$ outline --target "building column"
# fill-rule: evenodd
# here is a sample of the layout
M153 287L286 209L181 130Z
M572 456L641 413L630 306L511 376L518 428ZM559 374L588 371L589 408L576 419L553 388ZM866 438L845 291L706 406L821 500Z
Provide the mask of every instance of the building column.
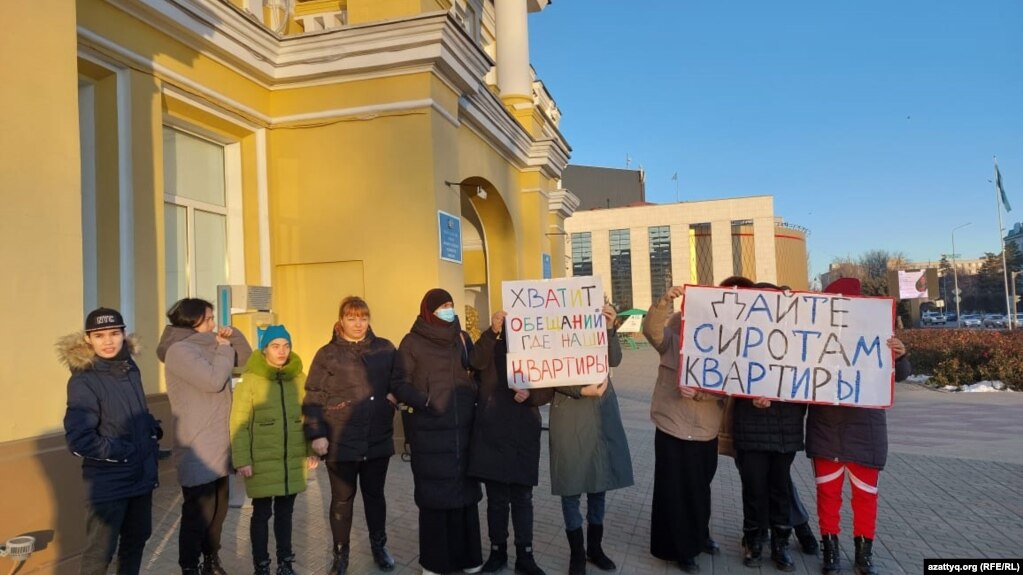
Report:
M650 307L652 294L650 261L649 227L633 227L630 231L630 239L632 282L632 292L633 308L647 309Z
M732 247L732 223L730 219L718 220L711 221L711 238L713 269L713 283L716 285L733 274L734 270L734 259Z
M529 59L527 12L527 0L497 0L495 4L497 35L496 49L497 53L497 78L500 97L508 103L508 99L521 100L532 102L532 84Z
M691 251L690 246L689 223L670 224L672 271L672 284L676 286L680 286L692 283L691 265L690 256Z
M591 244L592 272L594 276L600 276L605 295L609 301L611 298L611 265L610 254L609 233L609 229L596 229L591 231Z
M756 273L756 281L763 282L777 283L778 272L776 250L775 225L773 217L759 217L753 219L753 230Z

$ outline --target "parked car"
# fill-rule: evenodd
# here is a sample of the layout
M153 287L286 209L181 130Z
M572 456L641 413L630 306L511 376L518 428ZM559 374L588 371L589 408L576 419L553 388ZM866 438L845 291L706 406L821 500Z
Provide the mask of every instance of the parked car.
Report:
M958 319L956 312L952 311L946 311L944 314L946 323L947 322L956 322Z
M983 322L981 316L974 314L964 314L960 320L960 325L967 328L976 327L983 327Z
M922 325L929 325L944 324L946 320L944 315L936 312L924 312L921 317L921 321Z
M1023 312L1016 313L1014 318L1013 323L1014 328L1020 328L1023 324Z
M1007 319L1005 315L1001 314L986 314L982 321L984 327L1003 328L1007 326Z

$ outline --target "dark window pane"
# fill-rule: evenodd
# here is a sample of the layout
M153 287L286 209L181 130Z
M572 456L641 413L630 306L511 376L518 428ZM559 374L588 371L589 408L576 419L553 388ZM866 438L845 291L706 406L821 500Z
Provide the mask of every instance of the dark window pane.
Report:
M584 233L574 233L571 235L572 257L572 276L589 276L593 274L591 235L588 231Z
M620 311L632 308L631 248L629 228L619 230L611 230L609 235L610 243L612 302Z
M656 301L665 294L672 284L671 251L670 226L648 227L649 233L651 294L652 302Z

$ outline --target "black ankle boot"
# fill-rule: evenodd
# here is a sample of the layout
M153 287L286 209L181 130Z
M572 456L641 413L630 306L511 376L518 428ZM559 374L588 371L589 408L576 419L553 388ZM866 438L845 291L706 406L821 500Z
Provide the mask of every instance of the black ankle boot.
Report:
M744 535L742 540L743 556L743 564L747 567L760 567L762 558L762 538L759 529L754 528L752 529L744 529Z
M569 575L585 575L586 571L585 567L586 563L586 552L583 539L583 532L581 527L573 530L566 530L566 534L570 545L570 556Z
M808 523L804 523L794 527L795 535L803 553L807 555L818 555L819 547L816 537Z
M350 551L350 545L346 544L340 544L335 546L334 550L333 561L328 572L329 575L346 575L349 563Z
M589 561L602 570L607 571L613 571L617 569L616 565L604 552L602 548L603 525L595 525L591 524L587 526L587 534L586 551Z
M182 575L201 575L201 567L181 567Z
M506 542L501 544L491 544L491 548L489 556L483 565L482 572L487 573L494 573L499 571L505 567L508 559Z
M221 565L218 554L215 553L211 555L205 556L204 555L201 570L202 575L228 575Z
M293 568L293 565L295 558L294 554L278 559L277 566L276 575L297 575Z
M514 566L514 570L516 574L531 575L547 575L536 563L533 554L533 550L531 545L516 545L516 560Z
M840 570L840 549L837 535L833 534L831 535L823 535L821 540L822 554L822 562L821 571L823 575L836 575Z
M792 529L790 528L774 527L771 531L771 558L777 569L786 572L790 572L795 570L795 565L788 551L788 544Z
M872 546L873 540L860 536L854 538L855 552L855 556L854 571L856 575L878 575L878 571L872 562Z
M387 537L386 532L370 533L370 541L372 556L377 566L383 571L388 572L394 569L395 565L395 561L390 555L386 547Z

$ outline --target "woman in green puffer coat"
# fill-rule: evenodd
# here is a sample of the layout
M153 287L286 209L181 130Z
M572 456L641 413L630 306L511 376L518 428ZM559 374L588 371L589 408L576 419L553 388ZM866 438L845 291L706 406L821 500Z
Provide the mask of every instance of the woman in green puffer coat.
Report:
M269 575L270 569L268 521L273 515L276 543L277 575L295 575L292 565L295 559L291 543L292 517L296 495L306 489L307 470L315 467L317 463L304 436L301 408L304 392L305 376L300 358L291 351L291 336L282 325L271 325L263 332L259 342L260 353L252 353L241 381L235 389L231 415L232 459L238 474L245 478L246 492L254 500L250 531L255 575Z

